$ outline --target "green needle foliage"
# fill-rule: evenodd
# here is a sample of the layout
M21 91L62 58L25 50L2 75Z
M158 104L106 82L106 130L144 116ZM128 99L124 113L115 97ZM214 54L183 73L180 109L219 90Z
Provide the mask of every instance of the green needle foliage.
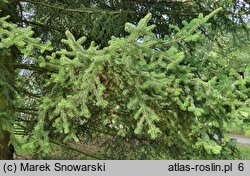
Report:
M31 56L38 51L43 52L46 50L50 49L49 44L41 44L40 39L38 38L33 38L32 36L34 32L31 29L31 27L25 28L20 28L15 24L10 23L6 21L9 17L0 18L0 91L0 147L1 151L0 158L3 159L11 159L6 157L9 153L9 150L8 150L10 143L17 144L13 135L14 130L13 125L15 121L14 114L15 105L14 104L15 96L16 92L15 87L15 80L16 76L15 69L15 65L20 61L19 54L25 57Z
M203 79L200 75L205 76L206 73L197 73L196 63L200 58L190 58L185 55L185 49L181 48L179 43L186 44L193 42L200 42L205 38L197 28L202 27L208 27L207 20L221 9L219 9L205 17L201 15L189 23L184 23L185 27L179 29L173 26L178 32L159 40L153 33L154 25L147 25L151 17L150 13L136 25L126 23L124 30L130 34L123 38L112 37L107 47L100 49L93 42L88 48L84 48L85 37L77 39L68 31L66 31L66 39L61 41L68 47L55 52L50 56L37 60L41 67L51 67L58 71L50 73L50 78L46 80L45 86L52 91L42 98L42 103L39 109L39 120L33 132L32 144L36 147L41 146L42 151L49 152L49 140L54 140L59 138L65 142L69 142L73 139L76 143L82 138L89 137L105 141L102 145L105 149L102 154L108 158L119 159L214 159L235 158L236 152L234 144L225 133L225 123L233 120L236 114L243 113L242 108L250 108L239 104L238 91L245 95L241 102L249 101L249 90L244 86L249 80L249 74L244 79L242 90L237 89L234 85L230 88L216 77Z
M37 106L37 115L31 119L35 124L16 122L20 125L30 129L29 142L24 146L35 150L40 154L50 154L51 143L76 143L82 140L91 142L85 143L99 147L93 158L108 159L232 159L237 158L236 144L226 135L226 124L240 117L249 118L249 105L250 63L242 67L243 76L239 78L239 74L235 68L225 70L217 68L218 59L223 60L223 56L213 52L204 55L203 43L210 43L201 31L210 31L208 20L222 9L220 8L205 17L201 14L189 22L183 22L183 27L169 25L175 31L161 38L154 33L155 25L148 25L152 15L148 14L136 25L129 23L125 23L125 31L128 35L124 37L112 37L106 47L100 47L93 42L89 45L84 43L89 41L84 37L77 39L70 31L66 31L66 39L62 40L63 48L55 49L51 55L43 51L51 50L50 44L42 44L40 39L32 37L33 33L30 28L21 28L11 23L6 22L6 18L0 18L0 46L1 52L16 47L22 57L26 57L31 60L33 64L39 64L39 68L45 72L44 83L37 92L45 91L43 96L39 98ZM1 105L7 101L12 102L13 98L8 99L8 94L0 95ZM1 89L5 90L2 85L9 84L8 80L1 79ZM13 85L8 86L4 92L12 91ZM4 116L8 123L12 124L10 116ZM1 115L8 110L1 110ZM3 69L7 62L3 61ZM195 47L190 52L190 46ZM19 63L16 59L14 63Z
M17 27L17 25L10 23L6 21L9 17L0 18L0 49L1 53L0 64L0 86L1 92L0 94L1 116L5 114L9 122L10 111L12 110L13 98L10 98L15 94L15 90L13 88L13 81L15 73L12 73L14 66L17 62L10 53L12 48L16 47L18 51L22 53L23 56L30 56L34 54L34 50L38 50L41 52L51 49L49 43L45 45L40 43L41 39L32 37L33 33L34 33L31 29L31 27L25 28L21 28ZM1 125L0 129L4 129L7 127L4 127L7 123L5 118L0 118ZM9 113L6 114L7 110Z

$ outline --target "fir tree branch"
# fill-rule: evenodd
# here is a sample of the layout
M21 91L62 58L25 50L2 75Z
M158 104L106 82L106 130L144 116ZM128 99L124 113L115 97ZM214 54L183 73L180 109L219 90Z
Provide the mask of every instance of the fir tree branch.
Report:
M38 116L38 114L34 112L27 111L20 109L15 109L16 112L27 114L34 116Z
M8 64L13 66L17 69L22 69L33 70L42 72L49 71L47 72L52 72L56 73L56 70L52 68L47 68L49 67L45 68L39 67L38 65L32 64L22 64L10 63L12 64Z
M38 110L38 109L24 108L17 108L14 110L23 111L33 111L37 112Z
M169 4L174 3L189 3L194 1L190 0L164 0L156 1L142 0L132 0L134 2L141 3L148 3L146 4L152 3L150 4L155 3L171 3ZM128 0L130 1L132 1L130 0Z
M35 112L33 112L28 110L17 108L13 110L18 113L22 113L30 115L33 117L37 117L39 115ZM20 117L20 119L21 119L21 118Z
M105 13L116 14L120 14L121 12L122 11L116 11L104 10L100 9L86 8L77 9L69 8L65 8L65 7L53 4L54 5L46 3L45 3L29 0L21 0L22 2L26 2L36 5L43 6L49 8L60 10L71 12L84 13ZM129 13L137 13L134 11L123 11L122 12Z
M24 119L19 117L17 117L15 121L20 121L18 122L22 121L20 122L30 123L34 121ZM25 126L21 126L24 128L24 127L27 128ZM20 127L19 123L18 124Z
M41 6L53 9L61 10L76 13L106 13L113 14L128 13L133 14L138 13L147 15L146 14L149 12L127 11L129 10L114 11L101 9L87 8L75 9L77 8L65 8L65 7L54 4L51 4L39 2L31 0L20 0L23 2L27 2L32 4ZM193 12L189 13L177 11L173 11L172 10L165 12L162 14L170 15L189 16L196 16L200 13L208 14L212 12L211 11ZM236 13L226 10L221 11L221 13L225 15L249 15L250 13L250 11L243 11ZM160 1L163 3L180 3L180 2L184 3L191 2L189 1ZM137 1L143 3L145 3L142 1Z
M42 28L48 29L48 28L56 31L64 33L66 31L64 29L58 28L53 26L38 22L33 21L29 21L25 19L21 19L20 22L22 22L28 25L32 25L41 27Z
M25 126L19 123L15 123L16 126L19 126L19 131L17 130L18 128L14 130L14 133L17 135L23 135L23 136L32 134L32 129L29 129ZM19 118L19 121L23 121L24 122L29 123L33 121L24 121L23 119L21 120L21 118Z
M178 32L176 36L177 38L175 39L170 41L165 43L166 42L162 43L166 46L173 43L177 43L185 39L186 37L187 39L187 35L178 37ZM217 13L222 11L222 8L219 8L215 10L203 18L206 20L207 21L211 18ZM202 24L198 24L196 25L191 29L189 30L188 34L190 34L197 30L201 25Z
M13 87L17 92L21 92L26 94L27 95L31 97L40 98L41 96L41 94L36 94L24 89L20 88L19 88L14 85Z

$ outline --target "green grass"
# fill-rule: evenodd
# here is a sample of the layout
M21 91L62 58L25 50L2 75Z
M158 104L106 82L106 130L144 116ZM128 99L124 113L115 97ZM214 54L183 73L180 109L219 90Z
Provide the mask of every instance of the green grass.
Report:
M228 128L228 132L234 134L238 135L242 135L246 137L250 137L250 126L249 124L245 124L237 125L233 124L233 125L231 124Z
M227 129L229 133L242 136L244 137L248 137L249 139L250 135L250 125L249 123L245 123L241 122L242 123L235 124L237 123L231 124L228 125L228 129ZM250 160L250 145L239 145L238 147L241 153L241 159L244 160Z
M243 145L245 146L239 146L239 149L242 155L242 159L245 160L250 160L250 146L248 145L249 146L245 145L247 146Z

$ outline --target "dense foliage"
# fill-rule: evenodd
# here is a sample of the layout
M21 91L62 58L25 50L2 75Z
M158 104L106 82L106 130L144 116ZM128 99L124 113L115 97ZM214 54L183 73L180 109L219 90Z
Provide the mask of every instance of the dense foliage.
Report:
M224 33L233 31L237 23L239 23L244 27L244 22L247 18L247 14L249 14L249 2L246 0L219 0L221 1L207 0L203 1L197 0L161 0L157 1L151 0L91 0L93 1L85 0L62 0L22 0L23 4L20 5L21 10L18 21L23 22L24 24L33 26L36 33L38 35L45 40L47 39L52 40L54 44L59 44L61 39L64 38L64 32L66 28L73 33L75 37L79 38L83 36L87 37L85 45L89 45L93 41L97 42L102 47L106 46L112 35L118 37L126 35L126 33L123 28L124 24L128 22L135 24L148 13L152 13L152 20L148 23L157 25L154 32L159 37L164 38L165 35L168 35L174 31L169 25L170 24L178 25L179 27L183 27L182 20L190 21L201 13L207 15L219 7L223 7L223 12L219 14L215 18L211 20L212 29ZM29 15L24 14L29 13Z
M141 11L144 1L140 1L139 16L135 15L136 11L130 7L135 5L131 2L124 6L116 5L114 9L97 9L106 5L98 1L84 5L78 10L93 14L82 17L83 22L73 23L67 27L59 26L60 32L54 28L59 25L56 19L63 25L78 17L59 12L61 10L72 12L73 7L59 9L66 5L68 1L63 2L58 8L58 16L48 14L49 18L44 18L43 8L47 5L39 1L26 0L22 5L28 14L24 17L10 17L10 21L30 23L26 19L33 20L35 33L28 27L21 27L8 21L5 17L0 19L0 45L1 53L0 82L1 92L0 96L1 124L0 128L1 134L9 133L19 135L26 136L22 145L16 141L13 134L10 141L17 148L21 146L25 148L34 150L39 157L49 155L53 144L58 144L62 146L79 144L86 148L93 146L90 150L81 151L86 157L101 159L230 159L237 158L237 151L235 143L226 135L226 125L238 119L248 119L250 112L250 74L248 27L238 23L235 19L245 19L233 17L228 30L223 30L228 19L226 15L229 11L231 1L218 3L208 2L204 7L211 7L224 6L228 8L220 8L204 17L194 11L204 8L197 3L189 3L187 7L193 7L193 15L181 23L183 16L167 21L167 25L158 23L161 16L167 19L167 14L156 13L147 15L135 25L136 20L147 13ZM46 28L38 21L46 19L52 22ZM171 14L175 12L172 8L182 8L182 2L176 2L179 6L171 6ZM64 28L70 28L66 32L66 38L60 42ZM19 1L10 1L8 5L1 1L3 5L9 7ZM241 0L243 13L248 7L245 2ZM4 8L4 14L14 14L10 9ZM122 27L126 20L134 23L125 23L125 32L121 32ZM240 39L235 40L238 31L242 35ZM46 6L55 10L56 7L50 3ZM32 38L37 35L43 39ZM0 135L1 143L5 137ZM169 25L170 21L178 25ZM92 8L93 4L97 4L96 8ZM122 8L121 13L116 10ZM233 12L238 12L237 7ZM215 28L223 20L224 22Z

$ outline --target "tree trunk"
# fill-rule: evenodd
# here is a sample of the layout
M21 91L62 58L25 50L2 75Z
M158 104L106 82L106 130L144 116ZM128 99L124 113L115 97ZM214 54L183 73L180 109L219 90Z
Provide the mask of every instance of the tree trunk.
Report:
M3 131L2 129L0 137L0 159L3 160L13 160L14 158L13 159L14 151L14 147L10 142L10 134L11 136L10 132L9 132L5 130Z
M13 129L13 122L14 112L13 103L15 99L14 93L12 88L15 82L15 71L12 65L16 60L18 55L16 54L17 50L14 46L10 49L2 49L0 52L0 106L0 159L2 160L6 160L13 159L14 147L11 143L11 137Z
M13 103L15 99L14 93L12 87L15 83L15 70L13 64L17 62L18 53L18 49L14 46L10 47L12 48L6 49L1 49L0 52L0 160L8 160L13 159L14 147L11 143L11 139L13 134L13 120L14 116ZM14 23L18 21L17 17L18 12L17 8L19 1L17 0L8 0L8 3L1 3L0 12L0 17L4 17L10 14L10 21L14 22Z

